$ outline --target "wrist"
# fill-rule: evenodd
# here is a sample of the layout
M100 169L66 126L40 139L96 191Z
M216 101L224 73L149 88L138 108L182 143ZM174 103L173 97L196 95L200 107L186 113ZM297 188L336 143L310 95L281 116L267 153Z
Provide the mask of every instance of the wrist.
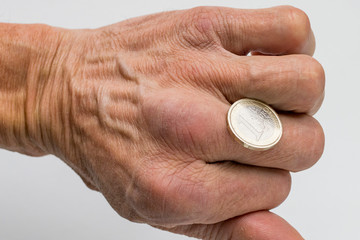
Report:
M63 34L63 30L58 29L43 25L4 24L0 24L0 84L5 87L0 89L0 99L1 103L0 118L0 146L6 149L35 156L47 154L48 150L46 146L48 138L42 130L43 128L42 116L51 103L43 104L49 99L44 99L47 89L52 88L55 83L53 76L55 69L58 69L57 65L57 61Z

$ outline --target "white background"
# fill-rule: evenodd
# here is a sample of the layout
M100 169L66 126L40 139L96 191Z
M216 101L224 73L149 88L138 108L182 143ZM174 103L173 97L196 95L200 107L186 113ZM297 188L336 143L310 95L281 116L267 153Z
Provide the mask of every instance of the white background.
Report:
M323 126L326 134L326 147L324 155L318 164L311 169L304 172L293 174L293 188L288 200L274 211L286 219L301 232L306 239L325 239L329 240L360 239L360 187L360 158L358 154L360 146L360 111L359 107L360 85L359 71L360 67L360 2L356 0L301 0L291 1L251 0L204 1L186 0L133 0L129 1L117 0L103 0L99 1L85 0L78 1L74 0L0 0L0 22L42 23L69 28L93 28L117 22L132 17L162 11L188 8L201 5L219 5L240 8L259 8L277 5L290 4L300 8L308 13L317 39L317 49L315 56L324 66L327 76L326 97L323 107L316 116ZM107 240L130 239L190 239L188 238L161 231L142 224L131 223L117 215L100 194L87 189L80 179L72 170L59 160L52 156L33 158L0 150L0 240L45 240L84 239L88 240L103 239Z

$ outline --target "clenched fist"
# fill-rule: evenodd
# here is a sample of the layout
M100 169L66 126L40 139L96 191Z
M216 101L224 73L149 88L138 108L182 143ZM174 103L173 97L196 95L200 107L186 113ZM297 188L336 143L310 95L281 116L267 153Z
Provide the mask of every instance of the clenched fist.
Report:
M323 100L325 76L322 66L311 57L316 45L307 15L296 8L286 6L259 10L244 10L214 7L201 7L188 10L168 12L141 17L93 30L69 30L40 25L17 25L1 24L0 29L0 76L1 86L0 131L0 147L32 155L54 154L63 160L77 172L89 187L102 193L114 209L122 216L132 221L147 223L159 228L203 239L227 239L256 240L275 239L294 240L302 238L290 225L276 215L267 211L281 204L289 194L291 182L289 171L299 171L309 168L319 159L323 151L324 139L322 128L312 116L319 108ZM283 137L275 147L265 152L252 151L237 143L228 132L226 124L226 113L233 102L244 97L262 100L278 110L283 126Z

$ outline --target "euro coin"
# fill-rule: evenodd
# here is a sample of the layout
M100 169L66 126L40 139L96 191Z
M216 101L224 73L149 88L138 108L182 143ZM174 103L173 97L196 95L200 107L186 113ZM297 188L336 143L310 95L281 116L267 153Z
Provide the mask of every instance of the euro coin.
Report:
M227 123L230 133L234 136L236 140L240 142L247 148L254 150L268 150L278 143L282 135L282 124L276 112L268 105L260 101L252 99L246 99L246 98L237 101L231 105L227 115Z

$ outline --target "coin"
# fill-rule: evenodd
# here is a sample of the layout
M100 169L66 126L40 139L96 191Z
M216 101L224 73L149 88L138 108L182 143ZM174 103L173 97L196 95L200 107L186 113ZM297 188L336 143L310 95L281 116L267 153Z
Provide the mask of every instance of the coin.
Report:
M260 101L252 99L248 99L244 98L233 103L228 112L227 117L227 122L230 133L247 148L254 150L266 150L276 145L282 136L282 127L281 122L276 112L268 105Z

